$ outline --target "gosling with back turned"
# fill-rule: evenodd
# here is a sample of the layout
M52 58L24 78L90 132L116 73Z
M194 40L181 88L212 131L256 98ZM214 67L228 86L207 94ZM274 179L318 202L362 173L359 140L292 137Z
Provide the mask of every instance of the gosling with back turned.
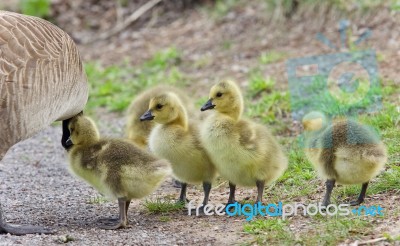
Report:
M201 111L215 109L214 113L207 117L201 130L201 140L221 176L229 180L230 192L228 204L235 203L235 190L237 185L250 187L256 185L258 191L257 202L262 202L264 186L274 181L281 176L287 168L287 159L283 153L280 146L270 132L267 127L248 120L242 119L243 106L243 100L241 92L238 86L233 81L227 80L218 83L211 88L208 101L201 109Z
M128 141L117 139L101 139L95 124L90 118L80 114L70 120L68 127L71 135L67 143L70 147L69 149L70 169L73 173L83 179L105 196L112 199L118 199L119 209L119 218L115 221L101 225L102 229L116 229L126 227L128 223L127 214L128 208L131 200L144 197L152 193L171 172L170 164L165 160L160 160L143 150Z
M381 172L387 160L387 156L386 147L375 133L366 126L352 120L341 119L329 124L325 115L320 112L311 112L303 117L303 125L305 132L305 151L307 156L316 169L320 177L326 179L326 193L322 203L323 206L328 206L330 202L331 193L336 182L343 184L362 184L362 188L357 200L351 202L350 205L360 205L364 200L369 181Z
M195 122L189 121L186 110L182 102L175 93L170 92L162 94L151 99L148 111L141 116L140 120L154 120L158 125L152 131L149 138L149 144L150 150L158 156L169 160L172 165L173 174L178 181L182 182L179 202L186 202L186 189L187 183L192 184L203 182L204 196L203 205L207 205L212 182L217 174L214 166L200 142L198 128Z

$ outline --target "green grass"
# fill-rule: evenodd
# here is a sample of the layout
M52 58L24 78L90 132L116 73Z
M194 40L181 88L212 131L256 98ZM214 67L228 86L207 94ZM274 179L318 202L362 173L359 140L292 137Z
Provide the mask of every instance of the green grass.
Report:
M272 244L270 245L277 244L281 244L284 242L287 244L293 244L295 241L292 233L288 230L289 221L280 219L258 219L260 220L255 220L248 223L244 225L244 232L251 234L256 235L256 240L257 244L261 245Z
M149 214L167 214L175 211L179 211L183 209L184 208L184 204L176 203L175 201L168 199L163 199L159 198L151 200L147 200L144 202L144 206Z
M275 89L276 81L274 78L268 77L263 76L259 69L257 68L250 71L248 75L249 84L247 96L246 108L246 112L247 116L251 118L255 118L259 119L263 123L275 123L279 124L281 122L277 119L282 117L283 114L288 114L290 110L289 99L289 94L288 92Z
M258 119L261 123L270 124L274 133L278 133L288 128L281 120L284 116L288 116L290 109L289 97L289 93L285 91L277 90L275 88L276 81L272 78L268 77L263 77L259 72L249 74L249 87L246 99L246 115L250 118Z
M252 97L254 97L258 95L263 92L271 92L274 87L276 83L276 81L272 78L263 76L261 72L256 70L249 73L249 92Z
M252 221L244 225L244 232L255 235L255 239L250 243L256 243L259 245L276 245L274 244L285 245L337 245L350 237L357 239L372 232L372 222L369 220L362 217L318 216L308 217L302 227L302 233L297 234L289 229L289 226L292 222L278 218L264 218Z
M314 192L319 183L316 173L311 164L307 159L304 153L303 149L296 145L291 148L288 155L289 161L289 166L286 172L280 177L278 181L272 189L268 196L275 202L294 199L294 198L306 196ZM300 189L293 189L293 187L303 187Z
M336 95L330 91L334 91L334 87L327 85L326 78L322 76L316 76L305 90L297 86L296 89L299 93L291 95L292 111L297 112L300 110L317 108L329 115L347 115L363 113L372 107L378 104L380 98L376 96L381 94L381 87L378 85L369 87L370 82L363 80L359 80L359 85L356 91L352 92L348 92L338 89L337 91L341 93ZM295 86L298 81L292 81L290 85ZM383 81L379 81L380 84Z
M260 98L256 100L251 104L247 106L247 114L250 118L254 118L259 119L262 123L266 123L270 124L274 123L279 124L283 123L279 120L289 113L290 106L288 101L289 95L287 92L279 91L275 91L264 95Z
M301 243L308 245L336 245L341 242L350 237L354 239L360 239L360 236L366 235L372 231L372 225L370 221L361 217L339 217L341 216L333 217L327 217L317 216L312 222L314 229L312 229L305 235L301 236L300 239Z
M392 9L390 10L396 11L400 11L400 1L398 0L392 0L391 3L390 8Z
M142 90L161 83L167 84L180 85L185 84L185 77L178 67L181 60L181 53L175 48L170 48L156 53L152 58L145 62L139 67L133 67L126 63L121 65L116 65L104 67L98 63L93 62L85 64L85 68L90 85L90 91L89 100L86 108L91 111L99 107L104 107L111 111L122 111L126 109L135 96Z
M19 1L19 5L22 14L36 16L42 18L48 17L50 13L50 5L51 1L49 0L21 0Z

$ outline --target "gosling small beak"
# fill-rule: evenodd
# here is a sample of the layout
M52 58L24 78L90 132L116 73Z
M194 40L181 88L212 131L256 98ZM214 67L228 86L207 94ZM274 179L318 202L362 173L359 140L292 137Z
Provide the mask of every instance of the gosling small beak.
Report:
M66 140L65 145L66 149L69 149L73 144L73 143L70 137Z
M154 119L154 115L153 117L151 110L149 110L143 114L140 118L140 121L152 120Z
M201 107L201 111L209 110L210 109L214 109L215 107L216 106L212 104L212 99L210 99Z

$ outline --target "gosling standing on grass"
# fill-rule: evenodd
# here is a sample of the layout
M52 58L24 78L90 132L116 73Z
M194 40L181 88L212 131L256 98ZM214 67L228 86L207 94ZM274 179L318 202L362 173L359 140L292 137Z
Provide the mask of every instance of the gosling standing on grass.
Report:
M264 186L272 182L281 176L287 168L287 159L283 153L281 147L266 127L249 120L242 119L243 106L243 101L242 94L238 86L233 81L227 80L218 83L211 88L208 101L201 109L201 111L213 109L216 111L205 120L201 132L201 140L221 176L229 180L230 192L228 204L235 202L235 193L236 185L247 186L247 187L256 186L258 191L257 202L261 202L263 196Z
M352 120L347 120L343 119L329 124L324 114L320 112L312 112L303 117L303 126L305 131L306 145L305 151L307 156L316 169L321 178L326 179L326 193L323 202L323 206L329 206L331 193L336 182L343 184L362 184L362 188L359 196L357 200L351 202L350 205L360 205L364 200L369 181L381 172L387 160L386 147L375 133L370 129L363 125Z
M111 221L101 226L104 229L116 229L126 227L128 223L127 214L128 208L131 200L145 197L154 191L171 171L169 163L165 160L160 160L127 141L118 139L101 139L95 124L91 119L81 114L71 119L68 125L70 133L70 138L67 142L70 164L70 170L75 174L87 182L101 193L111 199L118 199L119 209L119 218L115 221Z
M203 183L204 195L203 205L207 205L212 182L217 174L214 166L200 142L198 128L195 122L189 122L186 110L180 99L175 93L170 92L162 94L151 99L148 111L141 116L140 120L154 120L158 125L152 131L149 138L149 144L150 150L158 156L169 160L172 165L173 174L178 181L182 182L181 191L179 202L186 202L186 189L187 183L192 184Z

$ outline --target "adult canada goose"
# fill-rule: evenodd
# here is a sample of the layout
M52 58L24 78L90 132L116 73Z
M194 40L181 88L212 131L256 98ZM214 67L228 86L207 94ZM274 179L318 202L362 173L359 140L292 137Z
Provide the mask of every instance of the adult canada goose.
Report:
M86 181L104 195L112 199L118 199L119 209L119 219L113 223L100 226L105 229L116 229L126 227L128 223L127 214L128 208L131 200L141 198L153 192L171 172L170 164L165 160L160 160L155 157L146 151L139 148L128 140L116 139L101 139L95 124L91 119L80 114L71 119L68 126L71 135L66 144L71 147L68 150L70 162L70 170L75 174Z
M64 32L53 24L39 18L4 11L0 11L0 160L4 157L9 148L20 141L28 138L50 125L53 121L67 120L82 111L86 103L88 95L88 87L87 80L77 48L71 38ZM50 231L42 228L30 226L12 226L6 223L0 211L0 232L9 233L19 235L31 233L49 233ZM69 131L63 131L63 145L69 136Z
M203 205L207 205L212 182L217 174L214 166L200 142L200 138L197 125L195 121L189 121L184 105L176 94L170 92L161 94L151 99L148 111L139 118L143 121L152 120L158 123L151 132L149 139L149 146L151 151L161 158L166 158L171 162L173 173L177 180L182 182L179 202L186 202L186 187L187 183L192 184L203 183L204 195Z
M365 196L369 181L381 172L387 160L387 156L386 147L375 133L367 127L359 123L349 119L340 119L330 124L324 114L320 112L311 112L303 117L303 125L305 132L306 145L305 151L307 156L316 169L319 175L326 180L326 193L323 202L323 206L329 205L331 193L336 182L343 184L362 184L362 188L359 196L357 200L350 203L350 205L358 205L364 201Z
M130 105L128 109L127 118L127 122L126 133L127 137L137 144L139 146L146 149L148 148L148 138L152 129L156 124L152 121L141 121L140 119L141 115L148 109L150 99L163 93L170 92L176 93L180 98L187 109L188 109L190 117L194 110L194 106L190 99L183 91L178 88L172 86L166 85L159 85L148 89L144 91L135 98Z
M283 153L280 146L266 127L249 120L242 119L243 106L243 100L241 92L238 86L233 81L227 80L218 83L211 88L208 101L201 109L202 111L206 110L215 109L215 112L206 119L201 130L201 138L203 144L221 176L229 180L230 192L228 204L234 203L236 185L249 186L257 186L258 191L257 202L261 202L265 185L272 182L282 175L287 167L287 159Z

